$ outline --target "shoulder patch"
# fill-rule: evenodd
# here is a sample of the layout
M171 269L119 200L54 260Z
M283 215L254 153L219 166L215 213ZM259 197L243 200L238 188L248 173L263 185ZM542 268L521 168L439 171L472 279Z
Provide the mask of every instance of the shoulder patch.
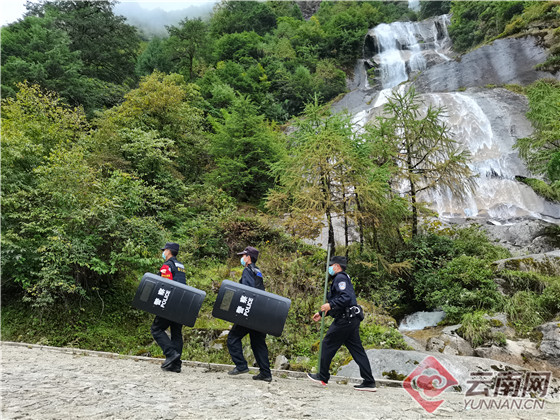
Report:
M346 282L344 281L342 281L338 283L338 287L339 285L340 290L345 290L346 288Z

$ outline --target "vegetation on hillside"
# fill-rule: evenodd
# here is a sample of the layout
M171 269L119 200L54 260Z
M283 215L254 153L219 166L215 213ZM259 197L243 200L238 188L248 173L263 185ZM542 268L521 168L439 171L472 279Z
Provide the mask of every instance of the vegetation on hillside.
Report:
M465 52L480 45L502 37L532 35L539 38L541 44L547 48L550 54L547 60L538 66L539 69L554 72L560 70L560 5L555 1L452 1L450 11L452 15L449 33L453 40L454 50L458 52Z
M310 320L322 297L327 243L350 259L349 271L367 315L362 331L365 347L406 348L394 321L414 310L444 308L451 323L478 311L507 311L520 334L558 314L559 278L546 274L536 277L513 271L507 275L515 286L508 298L495 285L492 261L509 256L507 251L489 242L477 226L459 230L421 222L426 211L415 199L417 191L443 184L458 189L457 179L468 174L467 156L458 153L437 108L420 117L414 90L391 98L382 116L358 131L348 115L330 113L329 101L345 91L345 72L360 54L365 31L379 23L418 17L401 2L323 2L316 15L305 21L296 2L221 2L208 20L188 19L168 29L169 38L141 39L130 25L112 12L114 1L44 1L30 5L27 17L2 29L2 155L1 190L2 220L1 259L2 339L139 354L162 355L148 332L152 316L130 307L139 278L146 272L157 272L162 263L159 248L167 241L179 242L189 284L208 293L195 328L186 329L184 358L228 363L227 351L218 337L230 324L210 316L218 286L226 278L238 280L242 271L235 253L249 244L258 247L267 290L293 299L284 335L270 339L271 358L284 353L296 368L307 369L316 363L319 327ZM557 100L557 84L543 81L527 89L536 135L518 143L523 157L554 186L559 182L556 149L558 109L542 106ZM529 10L524 2L478 6L471 16L460 2L422 3L420 17L451 10L457 12L455 37L466 37L466 28L480 21L496 23L469 30L484 33L457 43L464 50L502 33L509 22ZM307 242L325 228L329 236L321 248ZM407 198L392 189L401 178L411 186ZM344 230L343 241L334 239L335 218L340 218ZM434 153L447 156L442 166L432 158ZM345 362L349 354L340 352L334 365Z

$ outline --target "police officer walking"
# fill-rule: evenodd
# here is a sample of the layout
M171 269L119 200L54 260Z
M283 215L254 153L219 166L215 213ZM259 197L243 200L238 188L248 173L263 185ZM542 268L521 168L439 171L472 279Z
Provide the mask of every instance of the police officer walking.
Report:
M155 316L151 329L152 336L161 348L166 358L161 366L162 370L180 373L181 369L181 357L183 348L182 325L159 316ZM176 243L168 242L162 250L162 257L165 261L160 270L160 276L186 285L186 278L184 265L178 261L176 257L179 251L179 245ZM170 328L171 338L166 333L166 328Z
M259 375L252 376L254 380L260 380L271 383L272 379L270 368L270 363L268 357L268 349L266 343L266 334L236 324L235 323L228 334L227 343L228 350L235 365L234 369L228 372L229 375L237 375L249 372L248 364L243 354L242 339L249 333L251 346L255 359L260 369ZM258 259L259 251L253 247L249 246L237 255L242 255L241 260L241 264L245 267L242 273L240 283L248 286L257 288L261 290L265 290L262 273L255 265Z
M327 302L321 306L320 311L312 315L315 322L320 320L323 314L332 316L334 319L323 340L319 372L315 374L308 373L307 376L312 380L326 386L330 377L329 369L332 359L341 346L345 345L353 358L359 366L360 374L363 380L361 384L353 386L356 390L373 392L377 391L370 364L362 344L359 332L360 323L364 317L362 308L358 306L354 290L349 276L345 272L347 261L345 257L334 256L329 263L329 275L333 278Z

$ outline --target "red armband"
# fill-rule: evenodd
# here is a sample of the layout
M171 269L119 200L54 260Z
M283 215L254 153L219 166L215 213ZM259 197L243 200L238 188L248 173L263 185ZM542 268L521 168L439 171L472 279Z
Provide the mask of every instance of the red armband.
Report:
M171 280L173 279L172 273L169 266L167 265L163 265L160 270L160 276Z

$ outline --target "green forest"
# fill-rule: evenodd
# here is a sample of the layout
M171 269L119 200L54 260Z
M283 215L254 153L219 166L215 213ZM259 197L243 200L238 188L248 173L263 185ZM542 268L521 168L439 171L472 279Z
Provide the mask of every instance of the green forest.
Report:
M350 114L330 112L330 103L348 91L345 84L362 52L367 30L381 23L418 20L451 12L450 34L456 51L463 53L505 36L521 36L529 31L541 37L550 54L541 70L560 71L560 5L556 2L483 2L463 1L421 2L420 12L409 10L407 1L325 1L308 20L293 1L221 1L207 19L187 19L167 28L168 37L150 39L113 12L116 1L44 1L28 4L25 17L2 28L1 183L1 291L2 339L160 357L162 352L149 334L153 316L130 306L140 279L145 272L157 273L162 264L160 248L169 240L180 244L179 260L185 264L188 284L208 293L194 328L184 328L185 346L182 359L231 363L226 349L209 346L230 324L210 316L219 286L223 279L239 280L242 269L236 254L250 244L260 250L259 264L267 290L293 300L282 337L268 337L271 360L281 354L289 358L291 368L304 370L316 364L320 327L310 319L321 304L327 247L349 258L348 272L367 315L360 330L365 348L407 349L395 321L417 310L444 309L447 323L463 322L466 340L503 343L503 338L486 335L484 313L505 312L520 336L533 335L535 327L560 313L560 277L512 270L504 274L515 289L503 296L496 286L491 262L511 256L509 251L491 242L479 227L445 228L416 197L417 191L442 183L456 189L468 188L468 155L459 151L447 127L440 122L440 108L420 116L415 90L391 97L383 115L363 130L354 130ZM531 170L542 179L526 180L538 193L560 202L560 83L542 79L532 85L509 87L527 96L534 134L515 145ZM333 217L343 218L344 240L334 239ZM400 178L408 181L411 190L399 196L391 187ZM329 239L319 247L310 243L326 227ZM349 353L341 350L333 361L337 366L348 361ZM429 175L412 162L433 162ZM349 241L351 230L358 233L358 242Z

